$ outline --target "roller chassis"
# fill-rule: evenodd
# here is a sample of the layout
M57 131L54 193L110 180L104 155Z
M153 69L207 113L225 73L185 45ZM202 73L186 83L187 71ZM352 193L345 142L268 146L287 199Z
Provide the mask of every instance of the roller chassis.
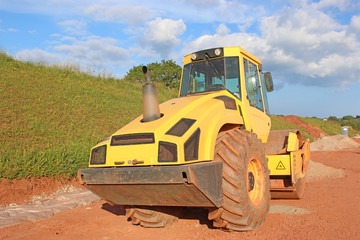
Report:
M216 179L221 178L222 168L222 163L216 162L204 162L185 165L171 166L128 167L122 168L93 168L83 169L79 171L81 181L86 187L106 200L115 204L123 205L146 206L177 206L200 207L221 207L223 199L221 189L221 182Z

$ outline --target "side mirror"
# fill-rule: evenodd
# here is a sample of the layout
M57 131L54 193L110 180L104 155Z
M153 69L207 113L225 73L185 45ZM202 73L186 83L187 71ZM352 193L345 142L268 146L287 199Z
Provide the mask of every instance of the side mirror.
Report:
M270 72L266 72L265 74L264 72L264 76L265 84L267 92L272 92L274 89L272 77Z

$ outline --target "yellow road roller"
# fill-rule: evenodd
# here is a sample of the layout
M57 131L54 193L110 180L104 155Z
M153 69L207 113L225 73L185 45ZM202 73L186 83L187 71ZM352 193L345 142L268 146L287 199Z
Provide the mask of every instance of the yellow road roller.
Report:
M88 168L79 170L78 177L87 188L110 203L122 206L125 210L129 220L144 227L162 227L170 225L178 219L180 207L200 207L209 210L208 217L216 228L238 231L246 231L256 229L265 221L269 208L270 198L301 198L304 193L306 171L310 155L309 140L303 140L298 130L270 131L271 125L267 96L267 92L273 91L273 82L270 72L263 72L261 60L240 47L223 47L194 52L184 57L181 82L178 98L172 99L159 105L155 86L152 82L149 69L143 67L146 83L143 87L143 114L92 148Z

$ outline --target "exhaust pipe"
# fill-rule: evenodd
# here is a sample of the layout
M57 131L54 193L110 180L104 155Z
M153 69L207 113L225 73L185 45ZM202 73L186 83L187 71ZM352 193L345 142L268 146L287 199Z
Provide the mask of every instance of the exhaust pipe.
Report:
M143 94L143 122L148 122L156 120L160 118L160 113L157 95L156 88L156 87L152 82L151 76L149 71L145 65L142 69L145 76L146 81L145 86L144 84L142 88Z

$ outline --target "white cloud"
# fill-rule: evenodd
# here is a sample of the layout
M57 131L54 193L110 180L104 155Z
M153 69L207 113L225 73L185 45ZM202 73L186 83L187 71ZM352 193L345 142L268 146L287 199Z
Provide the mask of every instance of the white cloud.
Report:
M72 19L73 20L69 20L63 21L58 23L59 26L63 28L64 32L71 35L76 35L78 36L87 34L86 28L87 26L86 22L80 20Z
M177 20L157 18L156 19L146 24L146 28L145 32L143 36L139 38L139 42L142 47L148 48L148 50L143 50L145 56L153 55L162 57L163 58L167 58L173 49L174 48L180 45L181 41L178 37L184 33L186 29L186 25L184 23L182 19Z
M288 8L277 15L265 18L262 22L261 29L263 37L272 47L282 49L284 52L305 60L310 60L319 59L324 54L329 54L328 51L343 51L345 48L350 48L344 37L345 27L338 24L328 16L321 12L316 10L304 10L302 9L296 10ZM334 44L339 44L335 49Z
M217 29L216 32L218 35L225 35L229 33L230 33L230 29L224 24L220 24Z
M220 0L184 0L185 3L199 7L203 8L212 7L216 5L219 1Z
M122 4L116 5L94 4L85 8L84 13L89 16L98 21L106 21L110 22L112 21L122 23L128 23L132 25L135 24L142 24L154 17L156 15L157 11L151 9L145 6L134 6Z
M91 65L92 70L101 72L105 71L105 68L116 73L115 69L128 69L134 62L130 60L130 56L128 50L117 46L118 42L116 39L110 38L103 38L96 36L92 36L85 39L79 40L72 37L62 37L62 40L70 41L70 44L65 44L57 45L46 51L38 48L19 51L16 55L17 58L24 61L29 61L53 64L75 64L79 66L82 71L87 71Z
M58 54L54 53L51 53L38 48L34 48L36 49L30 49L32 50L27 49L17 52L15 57L23 61L31 61L39 63L47 63L51 64L56 63L61 63L63 58L63 57Z
M270 48L264 39L262 39L254 34L244 33L231 33L229 29L224 24L220 24L217 29L217 32L213 35L204 35L200 37L193 41L184 44L185 46L182 51L182 54L188 54L191 52L209 48L219 47L220 46L225 47L236 46L240 46L252 53L260 51L266 51Z
M350 35L352 33L359 35L357 36L360 37L360 15L356 15L351 18L350 28L349 26L349 31Z
M194 51L221 46L240 46L262 59L265 70L271 70L278 84L281 85L285 82L296 84L323 86L343 86L351 84L359 83L360 67L360 44L356 36L347 33L347 26L340 25L327 15L318 10L310 9L297 9L287 8L277 14L263 19L261 23L261 34L239 33L230 33L225 25L220 25L214 35L204 35L186 44L183 50L183 54L187 54ZM353 17L352 22L353 28L359 25L357 17Z
M262 17L264 16L265 12L263 5L261 3L248 1L248 2L232 0L217 0L211 1L201 0L197 0L190 5L189 1L185 1L187 4L166 9L165 12L169 13L174 17L181 17L185 22L202 23L213 23L220 24L218 23L229 24L237 24L242 31L244 31L258 21Z
M64 36L58 36L62 38L60 40L64 42L64 41L75 42L77 41L77 38L76 37Z
M84 40L80 40L76 41L71 44L64 44L53 47L55 51L61 52L65 54L72 59L80 62L84 62L88 64L93 64L101 66L107 65L112 66L122 64L130 58L129 54L127 50L123 48L117 46L118 42L116 39L110 38L103 38L94 36Z
M54 37L61 37L61 34L57 33L53 33L55 34L52 34L49 36Z
M12 32L18 32L18 29L10 28L8 28L7 31Z
M302 82L313 85L335 85L340 82L345 83L360 81L351 73L360 72L360 67L353 65L354 61L360 57L360 45L356 38L346 34L346 27L336 23L332 18L320 11L307 9L287 9L277 15L272 16L264 19L262 25L262 36L271 47L272 51L276 49L282 51L281 58L288 57L297 60L298 64L293 65L288 69L292 72L313 79L313 81ZM344 71L351 74L343 76ZM299 78L290 81L297 82ZM269 61L271 56L267 56Z
M351 5L351 1L349 0L319 0L321 1L311 3L310 6L311 7L313 7L317 9L322 9L331 7L335 7L343 11L348 10Z

